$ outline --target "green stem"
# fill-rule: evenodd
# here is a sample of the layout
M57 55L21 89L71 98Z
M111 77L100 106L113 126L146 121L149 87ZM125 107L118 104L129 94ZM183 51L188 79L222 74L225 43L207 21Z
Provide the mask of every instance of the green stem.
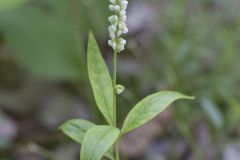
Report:
M115 87L117 82L117 52L115 49L114 53L113 64L113 112L114 124L115 128L117 125L117 121L116 110L117 112L116 107L116 91Z
M114 148L115 146L115 160L119 160L120 159L119 156L119 138L116 142Z
M117 127L117 117L116 112L117 114L116 103L116 88L115 88L117 81L117 50L114 50L113 65L113 110L114 126ZM114 145L115 155L115 160L119 160L119 141L118 139Z

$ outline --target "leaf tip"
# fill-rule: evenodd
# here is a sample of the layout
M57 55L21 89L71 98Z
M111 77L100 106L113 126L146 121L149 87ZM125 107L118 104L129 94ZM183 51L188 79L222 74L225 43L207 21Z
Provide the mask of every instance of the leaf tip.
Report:
M196 98L193 96L189 96L185 94L179 93L181 92L169 91L165 91L165 93L169 93L170 94L175 93L173 94L180 96L178 97L182 97L179 99L184 99L193 100Z
M184 99L193 100L195 99L195 96L189 96L185 95L184 98Z
M196 98L193 96L189 96L185 95L181 98L185 99L194 100Z
M189 98L187 99L194 100L197 98L195 96L189 96Z
M89 39L94 37L94 35L91 29L89 32Z
M63 131L65 123L61 124L57 129L57 130L62 131Z

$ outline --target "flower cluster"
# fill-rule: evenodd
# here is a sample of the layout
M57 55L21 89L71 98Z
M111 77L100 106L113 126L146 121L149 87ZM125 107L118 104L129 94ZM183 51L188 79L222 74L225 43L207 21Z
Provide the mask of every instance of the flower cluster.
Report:
M128 33L128 29L126 23L127 18L126 11L128 5L128 1L126 0L110 0L111 4L109 5L109 9L115 13L115 14L109 17L108 19L111 24L109 27L109 35L111 39L111 40L108 41L108 43L112 48L118 52L120 52L124 50L125 49L126 41L126 40L120 37L123 33L124 34Z

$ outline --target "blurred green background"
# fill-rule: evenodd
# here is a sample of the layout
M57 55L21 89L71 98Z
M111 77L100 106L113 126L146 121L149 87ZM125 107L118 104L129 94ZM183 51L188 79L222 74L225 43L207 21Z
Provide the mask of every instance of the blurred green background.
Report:
M240 0L131 0L128 10L128 19L129 33L126 38L128 40L127 49L119 56L118 77L119 84L124 84L126 91L118 97L118 106L119 125L133 105L142 98L150 93L161 90L176 90L197 97L194 101L184 101L176 103L147 124L124 137L120 144L122 160L240 160L240 17ZM107 45L108 35L107 30L108 24L107 17L111 14L108 10L108 0L0 0L0 160L77 160L79 156L79 146L65 136L58 130L58 126L67 119L74 118L84 118L98 123L105 123L96 107L87 74L86 63L86 43L89 30L93 30L110 70L112 65L112 49Z

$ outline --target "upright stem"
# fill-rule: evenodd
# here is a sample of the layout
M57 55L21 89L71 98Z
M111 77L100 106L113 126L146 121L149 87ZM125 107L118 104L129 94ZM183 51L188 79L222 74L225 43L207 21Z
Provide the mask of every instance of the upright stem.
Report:
M119 160L120 159L119 156L119 139L118 139L115 144L115 160Z
M116 110L117 112L116 107L116 88L115 88L117 81L117 52L115 49L114 53L113 62L113 112L114 124L115 128L117 125L117 121Z
M113 65L113 108L114 122L114 126L117 127L117 116L116 112L117 114L116 103L116 88L115 88L117 81L117 50L114 50ZM119 141L118 139L114 145L115 155L115 160L119 160Z

